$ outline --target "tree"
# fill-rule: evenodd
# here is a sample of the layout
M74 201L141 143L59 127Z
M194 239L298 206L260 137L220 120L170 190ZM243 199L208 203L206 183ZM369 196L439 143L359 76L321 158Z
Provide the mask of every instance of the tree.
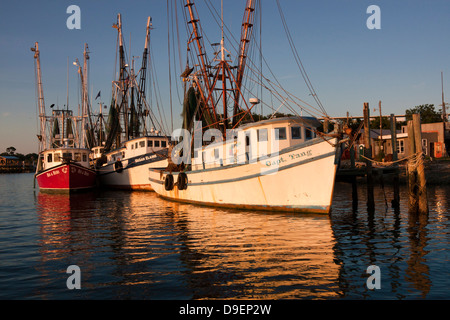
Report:
M436 111L433 104L426 104L424 105L420 105L410 109L407 109L405 113L407 121L408 120L412 120L412 115L415 114L420 114L421 123L430 123L441 122L443 121L441 115L440 111Z
M9 146L6 150L6 152L10 154L11 155L13 155L16 150L16 148L12 146L10 148Z

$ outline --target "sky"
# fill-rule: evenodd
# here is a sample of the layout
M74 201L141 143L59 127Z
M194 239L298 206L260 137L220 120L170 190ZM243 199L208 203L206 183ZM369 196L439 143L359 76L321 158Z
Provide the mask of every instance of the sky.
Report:
M382 114L404 115L405 110L421 104L434 104L437 111L442 103L441 86L441 71L444 79L444 93L450 97L450 20L450 0L279 0L295 46L315 91L328 114L333 117L362 116L364 103L368 101L372 114L379 114L378 103L382 102ZM147 17L152 16L151 43L162 108L166 123L173 121L175 129L180 126L181 103L179 78L173 78L169 83L169 37L173 73L179 73L177 40L169 36L167 6L173 10L174 0L120 1L109 0L79 1L41 1L8 1L1 4L0 19L0 152L13 145L17 152L25 154L38 151L38 124L34 58L30 48L39 43L45 105L49 113L51 103L63 108L69 95L69 106L76 114L80 100L78 75L72 63L76 59L82 62L84 43L88 44L90 52L89 87L91 96L101 92L100 98L93 101L93 111L99 110L101 102L107 105L111 98L111 83L114 79L117 31L111 27L117 20L117 14L121 14L128 56L142 57ZM296 64L280 19L276 0L262 0L258 31L261 35L261 46L264 58L277 78L287 90L313 105L313 100ZM207 5L212 3L220 12L221 0L195 0L200 20L208 42L220 42L220 29L212 17ZM245 0L223 0L224 22L238 39L244 10ZM73 14L66 11L71 4L80 7L80 29L68 29L67 22ZM373 12L366 12L371 4L378 6L380 13L378 22L381 29L369 29L366 21L373 22ZM179 5L178 9L182 54L184 58L186 33ZM226 42L225 47L231 48L231 44Z

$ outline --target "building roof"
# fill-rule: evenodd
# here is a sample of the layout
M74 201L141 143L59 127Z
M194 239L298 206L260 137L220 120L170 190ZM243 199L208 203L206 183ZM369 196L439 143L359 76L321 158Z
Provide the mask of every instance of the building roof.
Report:
M6 156L0 155L0 157L5 159L12 160L19 160L19 158L15 156Z

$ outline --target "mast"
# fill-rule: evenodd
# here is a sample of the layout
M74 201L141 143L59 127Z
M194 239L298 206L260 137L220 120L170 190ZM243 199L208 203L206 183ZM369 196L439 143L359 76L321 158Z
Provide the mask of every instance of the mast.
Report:
M202 100L204 104L203 110L200 110L201 113L205 111L207 112L208 120L217 123L217 116L213 99L213 94L212 86L210 82L210 67L204 50L204 46L202 41L201 28L199 19L195 17L194 7L194 3L190 0L186 0L186 4L185 7L188 8L188 13L191 21L187 21L188 26L192 26L192 31L190 31L190 35L189 44L195 41L197 49L197 57L199 65L201 76L203 80L203 85L205 86L205 90L202 90L200 81L196 76L194 80L197 87Z
M253 27L255 4L256 1L252 0L247 0L243 21L241 28L241 37L239 51L236 80L236 90L240 91L244 74L246 64L246 60L249 46L248 44L252 35ZM240 94L235 94L235 102L233 110L233 115L239 114L239 100ZM233 125L237 124L236 123L236 117L233 117Z
M40 121L40 134L38 135L39 143L39 152L44 151L47 147L45 131L46 118L45 111L45 107L43 91L42 80L41 70L40 63L40 52L38 46L38 42L35 42L35 47L30 50L34 52L34 57L36 61L36 75L38 94L39 117Z
M142 64L140 72L139 86L139 90L137 98L137 106L139 115L141 115L143 120L143 126L144 134L147 134L145 119L145 113L142 106L143 102L146 98L146 83L147 69L148 55L148 51L150 40L150 31L152 28L152 18L149 16L147 20L146 34L145 41L144 49L142 59Z
M441 72L441 82L442 98L442 114L443 122L446 122L447 120L446 110L446 106L444 98L443 81L443 72Z

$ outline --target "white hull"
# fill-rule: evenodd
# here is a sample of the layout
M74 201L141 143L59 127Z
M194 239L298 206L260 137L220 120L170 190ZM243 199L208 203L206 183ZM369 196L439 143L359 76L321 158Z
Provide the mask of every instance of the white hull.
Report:
M100 182L100 185L109 188L131 190L138 190L153 191L152 187L148 179L148 169L155 168L167 167L168 162L167 159L162 159L154 154L152 155L146 155L136 158L127 160L127 159L122 160L122 170L116 170L114 164L114 163L105 165L98 169L98 174Z
M186 172L188 182L185 190L179 190L177 183L179 173L172 172L175 184L172 190L166 190L164 182L168 173L157 169L149 169L148 178L154 190L162 197L174 200L207 205L265 210L326 213L330 212L337 166L338 156L335 138L325 141L321 138L318 138L281 150L279 154L248 164L235 164L200 170Z

